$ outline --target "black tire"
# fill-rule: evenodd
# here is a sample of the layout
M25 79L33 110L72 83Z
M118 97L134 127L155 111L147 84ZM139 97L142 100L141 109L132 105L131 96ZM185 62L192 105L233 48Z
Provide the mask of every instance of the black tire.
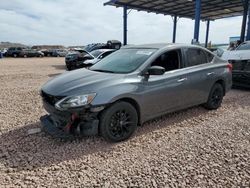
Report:
M138 115L136 109L130 104L126 102L117 102L111 106L107 109L103 111L100 117L100 133L104 138L105 140L113 142L118 142L126 140L132 136L132 135L135 131L137 127L138 121Z
M216 83L212 88L210 92L209 97L207 103L203 106L207 109L211 110L215 110L219 108L220 107L223 100L224 94L224 90L222 85L218 83Z

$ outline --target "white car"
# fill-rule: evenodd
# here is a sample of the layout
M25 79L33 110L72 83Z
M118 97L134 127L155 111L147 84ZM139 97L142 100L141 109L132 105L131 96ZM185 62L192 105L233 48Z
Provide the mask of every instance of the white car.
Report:
M89 59L83 62L86 65L91 66L95 64L99 61L117 50L113 49L97 49L99 50L95 50L91 52L90 51L90 55L94 57L91 59Z
M234 50L232 51L225 51L222 56L222 59L227 60L250 60L250 41L245 41L247 42L244 42Z

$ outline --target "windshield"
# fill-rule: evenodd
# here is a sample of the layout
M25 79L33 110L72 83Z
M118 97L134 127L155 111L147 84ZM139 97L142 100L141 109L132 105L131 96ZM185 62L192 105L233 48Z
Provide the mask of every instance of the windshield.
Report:
M95 71L105 72L116 73L122 73L124 74L129 73L134 71L142 65L156 50L157 49L120 49L100 61L96 64L91 67L90 70Z
M90 53L90 54L96 58L103 52L100 50L95 50Z
M240 45L236 50L250 50L250 43L244 43Z

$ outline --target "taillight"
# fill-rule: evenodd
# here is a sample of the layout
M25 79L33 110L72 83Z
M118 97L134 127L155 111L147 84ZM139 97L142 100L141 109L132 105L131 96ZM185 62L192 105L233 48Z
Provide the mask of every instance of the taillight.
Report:
M228 63L227 68L228 68L231 73L233 69L233 65L230 63Z

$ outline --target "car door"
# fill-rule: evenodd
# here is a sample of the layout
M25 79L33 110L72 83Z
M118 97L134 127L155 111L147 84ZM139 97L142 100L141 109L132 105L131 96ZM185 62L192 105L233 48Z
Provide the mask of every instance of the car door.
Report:
M182 69L183 66L182 61L183 58L181 49L177 50L173 50L178 54L178 68L173 68L172 70L168 70L162 75L155 76L151 76L147 79L143 81L144 92L143 96L144 106L144 110L146 117L146 119L150 119L156 116L169 112L184 108L185 106L185 94L187 77L186 79L185 74ZM163 62L155 64L156 60L150 66L156 66L154 65L160 66ZM161 53L160 57L165 54L170 52L166 52L162 54ZM168 63L166 63L166 68L168 67ZM165 69L164 65L161 65L164 67Z
M200 48L197 48L193 47L191 48L187 48L184 50L185 56L185 69L187 80L187 85L186 96L189 100L188 101L187 106L191 106L201 104L206 102L211 88L215 80L217 73L217 71L215 67L212 63L214 56L214 55Z

